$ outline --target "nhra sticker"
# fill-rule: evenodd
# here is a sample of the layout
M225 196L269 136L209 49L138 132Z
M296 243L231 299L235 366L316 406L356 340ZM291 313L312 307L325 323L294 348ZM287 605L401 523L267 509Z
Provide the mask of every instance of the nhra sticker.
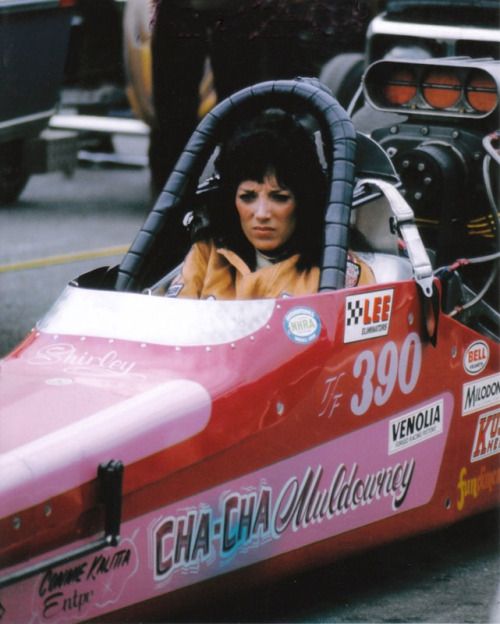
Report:
M392 311L393 297L393 289L386 290L347 296L345 303L345 314L344 343L348 343L388 335Z
M462 414L463 416L488 407L498 404L500 399L500 373L498 373L463 385L462 396Z
M465 350L463 358L463 366L465 371L470 375L476 375L482 372L486 367L488 363L490 354L488 345L484 341L480 340L473 343Z
M491 412L481 415L478 420L473 448L471 455L471 462L475 462L500 453L500 411L496 410Z
M404 449L420 443L443 432L443 400L441 399L430 404L401 416L390 421L389 432L389 454L393 454Z
M317 339L321 330L321 322L319 317L315 311L309 308L302 307L298 307L290 310L286 315L283 322L284 329L289 339L296 343L303 344L311 343Z

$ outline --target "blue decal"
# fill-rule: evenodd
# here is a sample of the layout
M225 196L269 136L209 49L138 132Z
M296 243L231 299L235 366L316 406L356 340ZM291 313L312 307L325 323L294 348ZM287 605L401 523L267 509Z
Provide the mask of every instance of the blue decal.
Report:
M318 315L313 309L304 307L297 307L290 310L286 315L283 322L284 329L289 339L298 344L307 344L316 340L320 334L321 328L321 321Z

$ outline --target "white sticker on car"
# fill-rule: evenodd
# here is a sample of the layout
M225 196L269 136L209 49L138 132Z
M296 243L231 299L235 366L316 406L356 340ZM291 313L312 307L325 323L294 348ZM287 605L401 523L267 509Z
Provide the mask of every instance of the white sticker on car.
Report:
M393 289L377 291L346 296L345 310L344 342L349 343L384 336L388 334L391 320L393 300Z
M464 416L491 406L497 405L500 401L500 372L465 384L464 383L462 391L462 415Z
M465 371L470 375L477 375L485 369L488 363L490 352L488 344L482 340L478 340L468 346L464 353L463 360L463 366Z
M389 455L398 452L422 442L443 432L443 401L440 399L436 401L391 420L389 424Z

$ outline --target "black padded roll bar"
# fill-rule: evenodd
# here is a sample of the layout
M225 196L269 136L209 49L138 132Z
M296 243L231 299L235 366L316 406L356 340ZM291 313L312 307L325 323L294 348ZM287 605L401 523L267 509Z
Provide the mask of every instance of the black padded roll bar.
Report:
M115 290L128 291L139 290L153 270L152 266L163 254L160 249L172 241L172 223L182 220L183 212L187 209L185 201L195 189L206 162L222 137L224 130L248 114L275 107L313 115L319 124L324 142L329 169L330 191L325 213L324 247L319 290L330 290L344 287L349 229L349 221L354 182L356 142L356 134L351 121L344 110L323 85L314 79L301 78L294 80L267 81L241 90L215 106L201 121L188 142L156 203L119 267Z

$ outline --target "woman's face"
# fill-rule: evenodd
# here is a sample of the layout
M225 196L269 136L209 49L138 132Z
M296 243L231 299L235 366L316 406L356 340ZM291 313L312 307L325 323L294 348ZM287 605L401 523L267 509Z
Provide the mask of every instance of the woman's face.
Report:
M264 252L272 252L285 244L295 231L296 223L296 200L292 191L278 184L275 175L271 174L265 177L262 183L252 180L245 180L240 183L236 191L235 203L239 214L242 229L249 242L258 250Z

